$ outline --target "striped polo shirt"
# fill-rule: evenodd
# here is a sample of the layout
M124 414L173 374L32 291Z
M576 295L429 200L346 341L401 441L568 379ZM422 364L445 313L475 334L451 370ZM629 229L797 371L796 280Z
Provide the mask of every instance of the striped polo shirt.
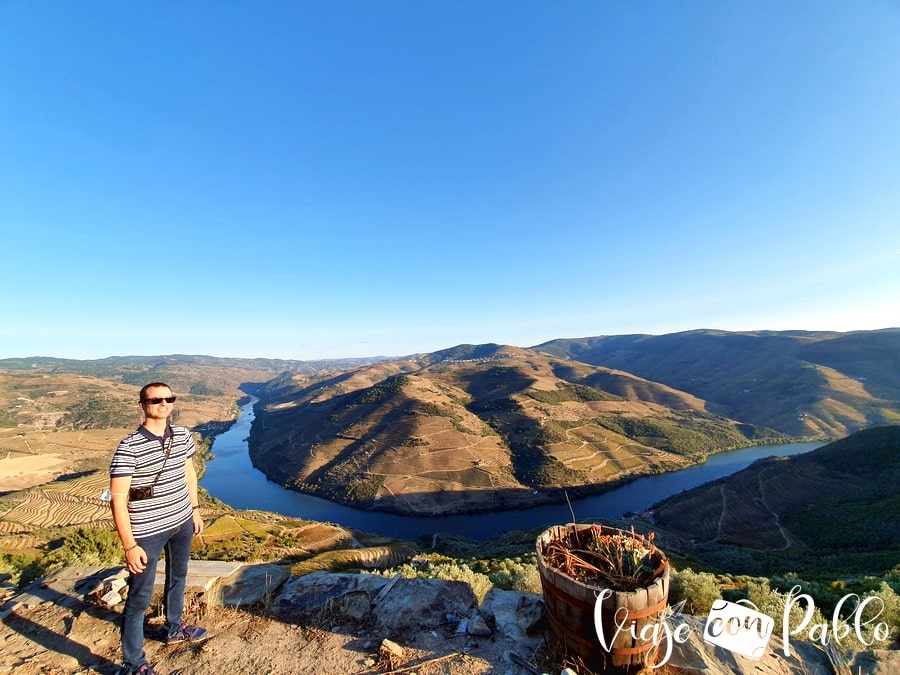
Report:
M128 507L132 530L135 539L139 539L174 529L192 517L192 508L185 475L185 464L196 452L191 432L184 427L168 425L163 439L154 435L142 426L122 440L113 455L110 467L110 478L132 477L131 487L151 486L159 473L153 490L154 497L142 500L129 501ZM167 460L166 455L170 437L172 441Z

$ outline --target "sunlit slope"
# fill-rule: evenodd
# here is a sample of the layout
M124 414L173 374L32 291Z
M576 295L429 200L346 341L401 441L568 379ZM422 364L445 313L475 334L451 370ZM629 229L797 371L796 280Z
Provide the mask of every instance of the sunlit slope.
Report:
M50 357L33 357L0 359L0 373L11 376L38 377L69 375L79 375L91 379L140 387L155 380L169 383L178 396L227 396L238 399L242 394L241 385L252 383L261 384L284 372L319 374L341 371L363 364L381 361L382 357L307 361L255 358L225 358L197 355L163 355L159 356L117 356L91 360L79 360Z
M900 421L900 329L848 333L759 331L743 333L703 330L658 336L636 335L554 340L534 348L545 353L625 371L697 396L709 404L709 411L757 425L770 427L791 435L824 435L838 438L858 429Z
M594 489L616 479L680 467L711 453L748 444L748 436L766 433L704 411L704 402L694 396L625 373L559 359L526 349L495 345L464 345L411 359L371 365L316 380L300 375L283 375L267 385L251 438L251 458L274 480L333 500L409 513L440 513L521 506L560 497L549 493L560 487Z

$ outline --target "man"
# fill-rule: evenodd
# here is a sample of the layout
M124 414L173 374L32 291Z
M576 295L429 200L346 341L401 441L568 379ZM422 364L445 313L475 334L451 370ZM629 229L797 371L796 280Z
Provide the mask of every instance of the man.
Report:
M190 430L169 424L176 397L165 383L155 382L142 387L140 394L143 421L139 428L121 441L113 456L110 467L111 506L117 532L124 548L129 577L129 591L123 612L121 630L124 672L154 675L144 653L144 616L151 603L158 560L165 549L165 573L164 604L168 644L201 641L207 637L206 629L185 625L182 621L186 578L192 538L202 532L203 522L198 510L197 476L192 460L195 450Z

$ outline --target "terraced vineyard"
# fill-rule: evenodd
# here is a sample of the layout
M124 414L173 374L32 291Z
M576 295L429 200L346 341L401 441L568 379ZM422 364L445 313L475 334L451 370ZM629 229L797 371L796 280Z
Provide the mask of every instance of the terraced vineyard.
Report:
M676 461L670 453L662 452L641 444L592 422L587 422L565 430L566 440L547 444L549 452L566 466L587 476L589 480L601 481L614 477L626 475L631 471L645 466L648 461L670 462L674 465Z
M735 332L699 330L663 335L625 335L552 340L533 349L579 362L605 366L668 385L683 395L687 392L704 402L706 409L724 416L796 436L838 438L863 428L900 422L900 383L897 356L900 351L900 329L890 329L844 333L795 331L774 332L766 331ZM615 389L600 384L601 388L615 393Z
M54 482L4 497L0 514L0 550L34 548L42 538L33 534L42 530L90 524L92 526L113 529L113 521L108 503L100 500L100 495L109 484L108 473L97 471L84 476Z

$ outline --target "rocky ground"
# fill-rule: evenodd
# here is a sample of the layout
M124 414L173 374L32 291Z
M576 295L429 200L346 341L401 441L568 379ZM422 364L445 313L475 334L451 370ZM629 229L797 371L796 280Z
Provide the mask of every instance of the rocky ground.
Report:
M157 605L151 609L146 629L148 658L159 673L271 673L377 674L382 673L525 675L529 673L558 673L566 665L584 673L547 640L540 595L492 590L479 604L470 586L461 582L344 573L317 572L287 580L275 593L266 593L247 605L230 606L206 605L201 597L189 596L186 620L207 627L211 637L202 644L166 646L162 638L162 619ZM121 604L110 606L99 600L101 587L95 570L73 575L70 571L65 581L42 580L5 603L0 610L0 672L28 675L112 674L118 670L120 656L118 626ZM826 652L818 645L791 640L791 657L783 656L781 639L774 635L762 659L750 659L703 642L703 619L684 615L690 640L675 645L666 665L654 672L670 675L701 672L705 675L809 675L835 672ZM900 672L898 651L856 656L845 673L885 675Z
M146 648L149 660L160 673L269 673L273 675L292 673L383 673L383 664L376 642L344 630L333 631L281 621L247 612L219 608L213 611L191 616L189 620L207 627L212 637L200 645L165 646L161 639L161 621L152 619L148 625ZM93 610L74 612L48 606L19 611L7 618L0 627L0 671L25 675L115 673L119 664L118 612ZM442 639L425 639L415 647L406 645L396 665L411 665L420 673L456 673L469 674L498 672L490 662L502 663L502 655L475 648L471 654L447 649L449 645Z
M268 596L248 606L210 606L190 595L185 620L208 628L211 638L199 645L165 646L158 606L151 607L146 628L148 659L160 673L373 673L397 672L478 674L529 672L511 661L507 651L513 649L524 658L534 659L543 644L539 637L526 637L518 644L505 632L498 632L493 614L489 623L469 620L478 617L474 595L467 583L395 579L371 575L315 573L289 581L278 595ZM95 570L85 570L81 580L70 574L71 582L45 581L8 600L0 611L0 671L25 675L115 673L121 663L118 626L122 604L110 607L100 601ZM498 609L514 599L510 596L493 602Z

